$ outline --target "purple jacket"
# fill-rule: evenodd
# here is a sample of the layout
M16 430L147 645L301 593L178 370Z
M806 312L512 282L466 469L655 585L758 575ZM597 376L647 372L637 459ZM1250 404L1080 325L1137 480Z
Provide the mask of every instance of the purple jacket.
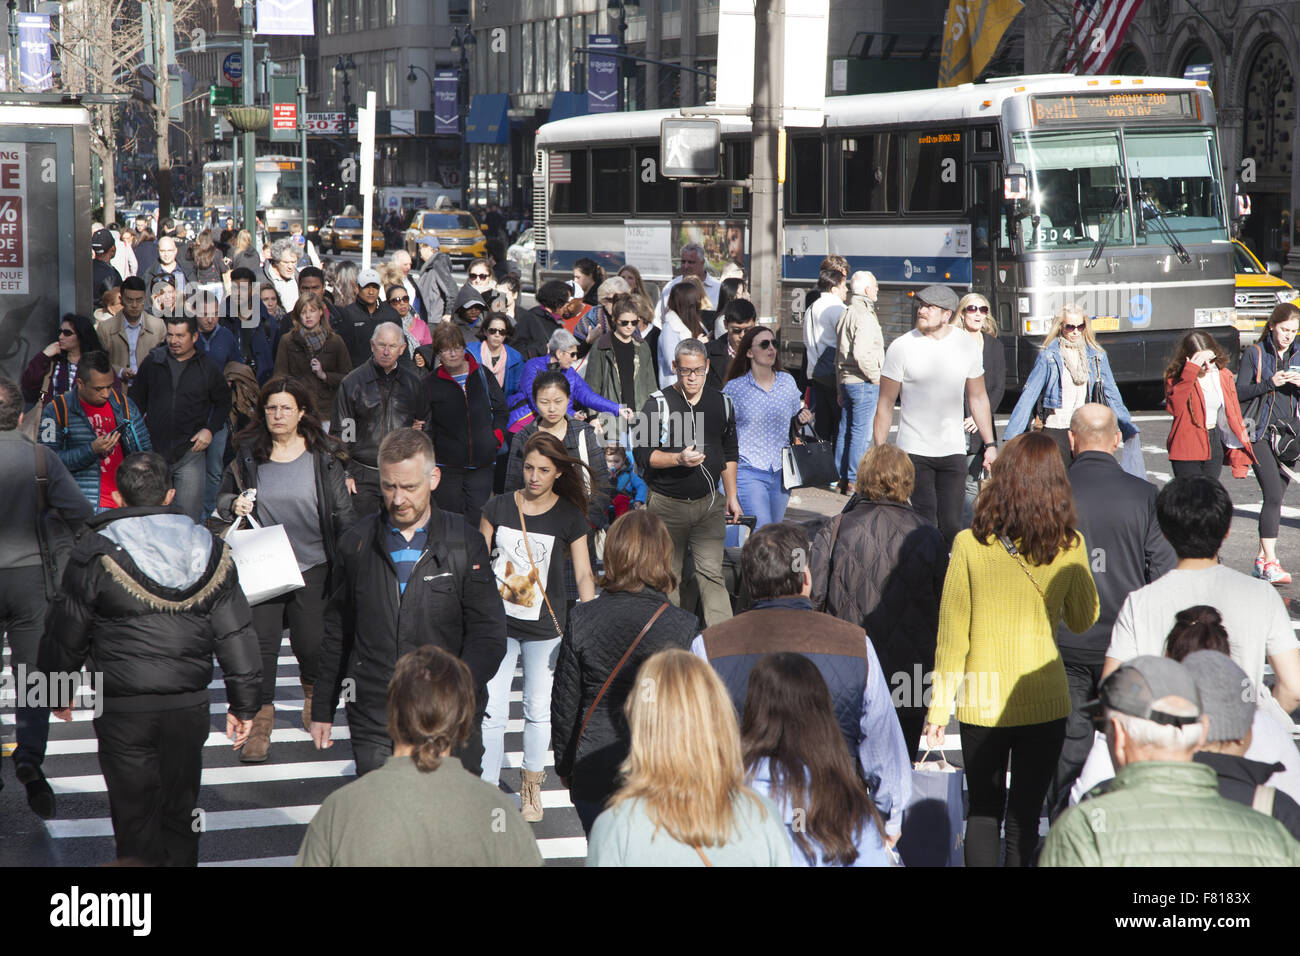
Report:
M564 371L570 386L571 400L566 413L572 417L575 404L599 412L618 414L620 406L593 391L572 367ZM532 388L534 380L541 372L546 371L551 359L549 354L528 360L524 365L520 379L520 388L518 393L510 398L509 405L513 409L521 398L532 408Z

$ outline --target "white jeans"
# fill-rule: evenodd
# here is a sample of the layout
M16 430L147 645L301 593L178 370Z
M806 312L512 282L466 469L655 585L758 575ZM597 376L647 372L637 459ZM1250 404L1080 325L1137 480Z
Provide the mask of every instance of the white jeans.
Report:
M524 673L523 704L524 727L523 738L523 769L533 772L544 771L551 735L551 695L553 679L561 640L558 636L552 639L520 640L507 636L507 649L498 671L488 684L488 702L482 726L484 752L481 779L497 786L504 757L504 740L509 714L510 692L516 664L522 652Z

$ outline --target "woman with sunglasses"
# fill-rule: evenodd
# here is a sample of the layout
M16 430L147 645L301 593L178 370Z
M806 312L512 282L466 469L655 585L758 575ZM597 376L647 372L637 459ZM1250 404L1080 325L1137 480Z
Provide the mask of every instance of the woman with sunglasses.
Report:
M597 291L598 306L586 312L575 325L573 333L579 342L579 356L585 357L597 340L610 331L610 309L616 296L629 294L631 288L626 281L616 275L602 282Z
M1165 372L1166 409L1174 416L1166 446L1174 476L1202 474L1218 480L1225 457L1233 458L1234 471L1244 478L1246 466L1256 462L1245 427L1227 355L1212 336L1200 329L1188 333L1180 342Z
M52 400L57 395L71 390L75 384L77 367L83 355L103 349L92 321L85 316L66 314L60 323L58 337L32 358L21 377L20 386L24 399L37 405L33 420L40 420L40 406Z
M986 388L992 414L996 412L1005 392L1006 366L1005 348L998 338L999 330L988 300L978 293L969 293L962 298L951 322L971 334L981 336ZM982 461L984 446L967 400L964 404L963 428L967 435L967 475L965 485L964 525L969 527L973 514L974 501L978 490L978 481L984 470ZM996 441L996 422L993 435Z
M1005 430L1006 441L1028 430L1035 417L1041 422L1043 433L1055 440L1067 469L1073 458L1069 443L1068 432L1071 417L1082 405L1092 402L1108 405L1117 417L1122 437L1126 441L1138 433L1118 389L1106 354L1094 337L1084 310L1078 305L1066 304L1056 316Z
M471 289L481 297L486 297L490 292L494 291L496 282L491 269L486 260L475 260L470 265L467 271L467 278L460 291Z
M744 513L756 516L756 529L783 519L790 498L782 483L782 452L789 444L790 420L797 416L802 425L811 422L812 414L803 404L799 390L792 376L782 370L773 330L769 326L759 325L746 332L736 350L723 391L733 401L739 448L737 492Z
M607 307L612 318L609 331L597 339L588 357L585 383L600 396L630 409L641 409L658 386L654 353L646 342L638 339L637 332L641 325L652 320L651 307L641 298L626 294L614 297ZM613 433L607 426L605 434L612 440Z
M432 344L431 331L429 327L418 314L411 302L409 292L400 281L389 286L385 291L387 304L396 312L407 343L406 356L413 356L418 347Z
M509 328L507 316L499 312L492 312L481 325L478 337L466 344L465 351L482 367L495 377L505 396L515 395L518 390L524 363L522 356L513 348L505 344ZM494 493L503 493L512 434L506 430L503 442L498 450L494 468Z

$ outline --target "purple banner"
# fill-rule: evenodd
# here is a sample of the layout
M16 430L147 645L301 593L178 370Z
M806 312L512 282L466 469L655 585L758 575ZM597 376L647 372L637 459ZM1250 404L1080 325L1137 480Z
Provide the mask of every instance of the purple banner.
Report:
M434 76L434 101L433 106L435 117L434 135L459 135L458 70L438 70Z
M618 60L612 57L588 53L588 112L593 114L618 111L619 80ZM589 50L608 50L612 52L618 52L618 39L612 35L590 35L588 44Z
M50 16L24 13L17 16L20 51L20 86L26 91L41 91L52 88L52 62L50 42Z

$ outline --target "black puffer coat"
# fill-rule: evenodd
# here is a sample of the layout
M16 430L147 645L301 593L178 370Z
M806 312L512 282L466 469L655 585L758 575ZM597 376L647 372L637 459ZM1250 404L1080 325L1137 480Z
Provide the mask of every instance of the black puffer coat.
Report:
M560 644L551 699L552 744L557 775L570 778L571 798L601 803L617 789L618 768L629 752L630 734L623 708L640 666L650 655L668 648L688 649L699 630L698 617L670 604L641 641L606 692L579 742L578 732L590 706L612 670L650 618L667 599L663 593L649 588L636 592L604 592L593 601L575 605L570 612L569 631Z
M915 664L921 664L923 674L933 669L941 594L948 561L944 539L936 527L919 516L909 504L886 501L871 501L853 496L839 517L825 524L812 543L810 567L813 583L811 596L814 608L863 628L873 643L887 679L898 672L911 674Z
M332 565L336 558L338 538L356 522L357 518L346 484L345 462L327 452L309 452L314 458L315 488L322 538L328 560ZM217 509L224 520L234 521L233 504L240 491L258 487L258 463L250 448L237 447L235 457L225 471L217 499ZM260 524L261 519L255 506L253 514ZM234 469L239 469L239 477L237 482Z
M54 604L40 648L39 667L44 672L76 672L85 664L90 672L101 672L105 710L165 711L208 702L214 652L222 668L231 712L239 719L253 719L260 705L261 657L251 615L227 544L168 507L136 507L110 510L92 517L67 566L62 595Z

